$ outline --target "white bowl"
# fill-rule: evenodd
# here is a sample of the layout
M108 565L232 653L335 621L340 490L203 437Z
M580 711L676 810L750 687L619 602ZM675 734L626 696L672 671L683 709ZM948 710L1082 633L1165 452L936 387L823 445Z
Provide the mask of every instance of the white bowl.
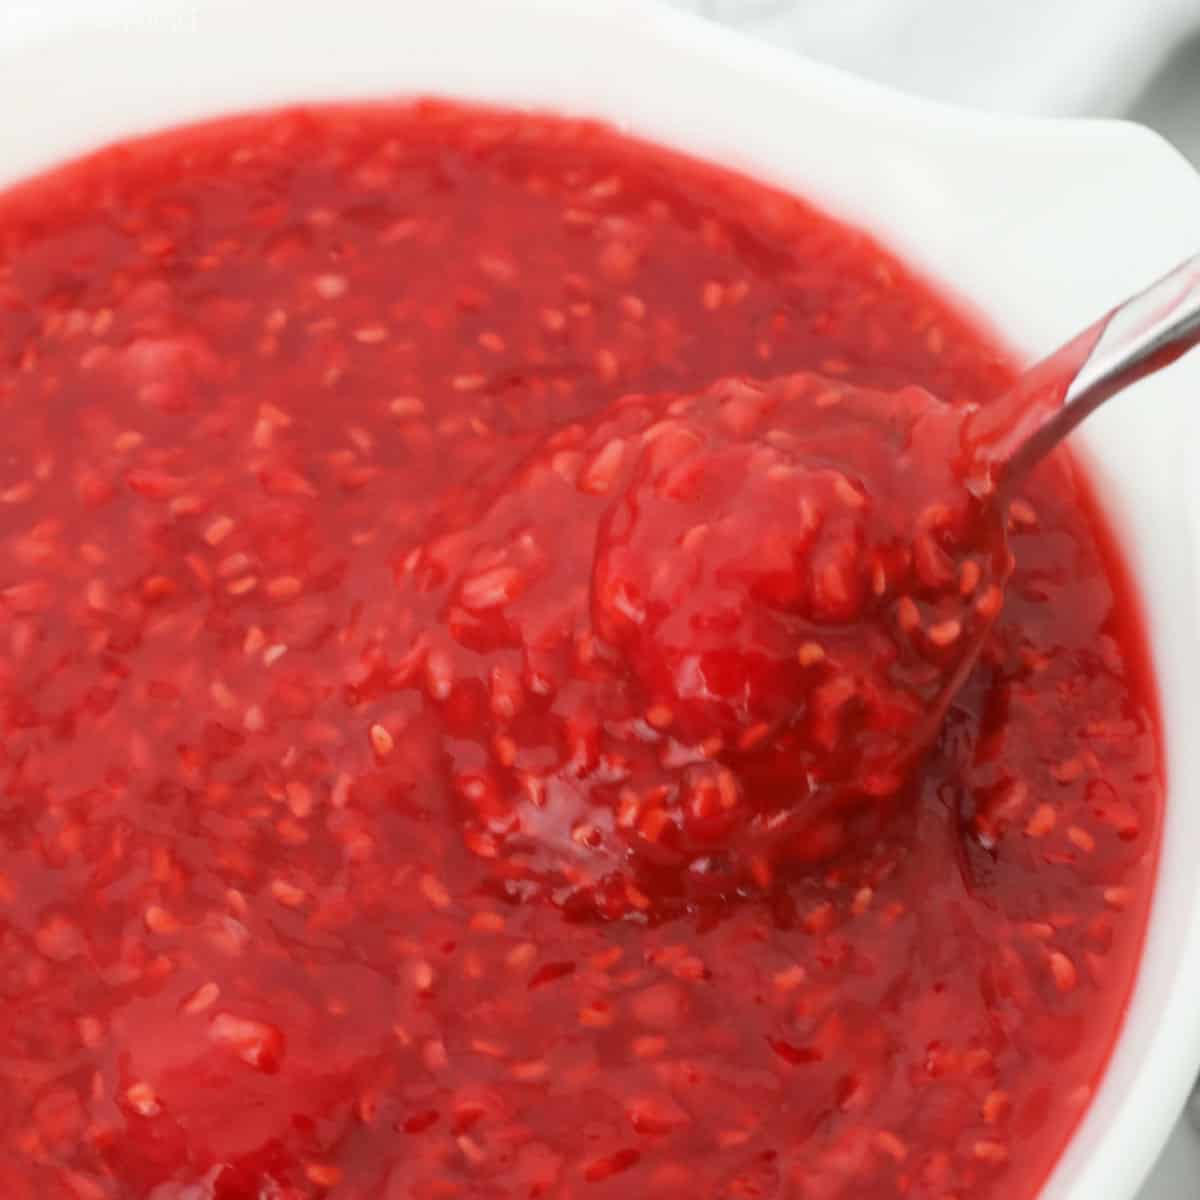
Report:
M916 100L785 54L642 0L257 0L93 0L85 21L38 42L0 51L0 184L107 140L210 114L289 101L437 92L600 116L640 134L741 168L797 191L873 231L935 279L967 298L1022 353L1046 350L1200 245L1200 177L1160 138L1132 124L994 118ZM1200 707L1200 647L1195 560L1200 491L1195 475L1200 369L1199 354L1100 414L1084 434L1142 591L1160 689L1171 788L1156 901L1135 997L1103 1086L1044 1193L1044 1200L1131 1200L1167 1136L1200 1061L1200 743L1188 727Z

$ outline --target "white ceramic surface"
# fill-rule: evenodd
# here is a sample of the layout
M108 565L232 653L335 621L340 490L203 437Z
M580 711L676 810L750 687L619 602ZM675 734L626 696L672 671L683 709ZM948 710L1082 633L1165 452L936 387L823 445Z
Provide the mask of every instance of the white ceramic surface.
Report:
M984 117L899 95L640 0L339 0L335 10L320 0L123 0L44 42L0 55L0 184L111 138L232 109L306 99L437 92L599 115L646 136L723 161L799 191L878 234L932 276L971 300L1024 353L1045 350L1200 244L1200 177L1156 135L1119 123L1067 123ZM1167 1136L1200 1061L1200 877L1200 745L1188 725L1200 702L1196 529L1185 538L1182 514L1200 517L1195 448L1200 430L1190 398L1200 391L1200 359L1186 361L1097 418L1085 434L1142 587L1161 690L1172 789L1155 911L1133 1007L1106 1079L1043 1200L1131 1200Z

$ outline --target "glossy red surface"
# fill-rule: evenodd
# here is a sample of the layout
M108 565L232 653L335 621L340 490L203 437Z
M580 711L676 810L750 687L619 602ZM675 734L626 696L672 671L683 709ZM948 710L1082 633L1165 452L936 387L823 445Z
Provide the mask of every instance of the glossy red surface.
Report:
M812 422L817 395L905 409L916 383L958 407L993 396L1012 376L1001 353L872 241L765 187L580 124L441 106L249 117L112 150L0 199L0 596L7 618L0 635L0 1190L18 1200L400 1200L665 1196L1031 1200L1081 1113L1110 1052L1136 968L1152 884L1162 783L1153 695L1133 597L1079 472L1063 457L1044 466L1011 511L1017 567L996 632L907 795L880 786L848 853L819 865L762 870L752 829L806 753L912 728L924 684L871 692L883 660L938 670L936 629L977 589L967 540L942 532L926 556L907 524L947 490L934 452L878 458L833 423L825 450ZM877 593L874 560L847 568L843 546L913 549ZM743 896L694 885L714 844ZM781 519L775 486L801 519ZM803 694L804 723L783 701Z
M527 900L539 892L571 915L662 919L696 902L770 891L778 871L821 862L869 841L895 810L911 804L911 778L953 691L1000 610L1010 564L999 505L963 487L962 413L917 388L886 392L854 388L813 374L793 374L764 385L730 378L695 394L628 395L587 420L556 427L496 490L487 490L398 559L396 604L422 633L402 672L410 676L434 663L444 691L486 693L500 671L519 682L490 704L488 757L457 781L470 849L495 867L509 895ZM548 726L564 751L550 764L545 759Z

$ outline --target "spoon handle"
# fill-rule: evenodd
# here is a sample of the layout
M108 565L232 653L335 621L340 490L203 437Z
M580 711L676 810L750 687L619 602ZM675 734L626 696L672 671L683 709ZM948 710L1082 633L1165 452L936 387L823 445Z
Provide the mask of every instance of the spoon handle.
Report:
M998 404L986 406L967 435L971 448L992 464L1004 486L1019 480L1100 405L1128 386L1170 364L1200 342L1200 257L1197 253L1141 293L1122 303L1077 337L1028 370Z

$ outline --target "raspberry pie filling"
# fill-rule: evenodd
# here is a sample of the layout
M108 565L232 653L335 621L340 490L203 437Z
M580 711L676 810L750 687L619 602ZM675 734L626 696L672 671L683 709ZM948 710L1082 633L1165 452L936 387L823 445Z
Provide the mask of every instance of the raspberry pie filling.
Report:
M1164 778L1155 695L1135 593L1081 468L1061 452L1037 470L1001 522L980 492L962 434L964 416L1003 392L1014 369L991 340L873 240L766 186L580 121L424 103L289 111L228 120L109 149L0 196L0 992L0 1194L15 1200L602 1200L634 1196L846 1200L1033 1200L1086 1107L1117 1037L1138 964L1156 866ZM980 659L947 707L947 685L977 645Z

